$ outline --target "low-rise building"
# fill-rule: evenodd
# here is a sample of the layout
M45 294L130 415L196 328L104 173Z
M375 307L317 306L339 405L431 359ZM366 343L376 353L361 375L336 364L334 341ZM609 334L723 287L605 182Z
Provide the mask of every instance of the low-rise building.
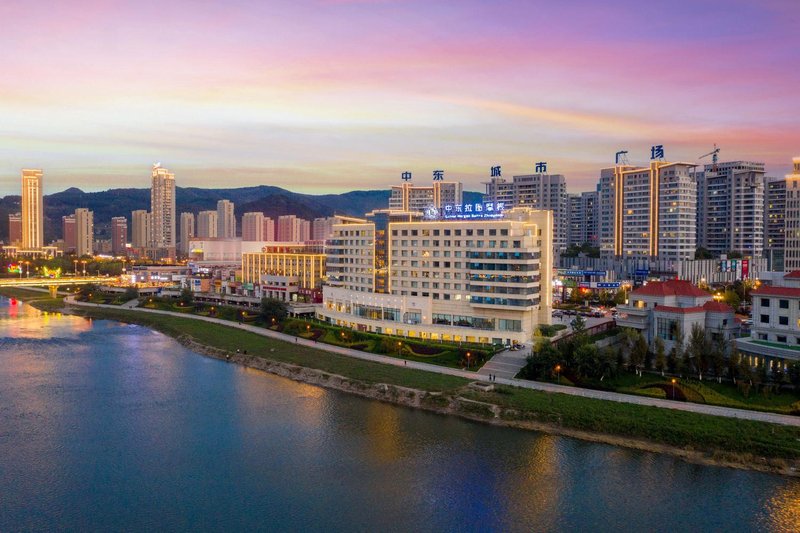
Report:
M620 314L617 320L618 326L636 329L642 333L651 347L657 338L661 338L667 351L671 350L682 334L685 343L695 325L702 327L711 340L722 339L728 341L736 337L739 327L732 308L723 303L714 301L712 295L702 290L685 280L671 280L662 282L654 281L630 293L628 304L617 307Z
M750 356L752 366L761 366L765 361L770 369L785 368L787 361L800 361L800 271L794 271L772 280L773 285L762 285L751 292L752 304L752 322L750 336L738 339L737 344L740 351Z

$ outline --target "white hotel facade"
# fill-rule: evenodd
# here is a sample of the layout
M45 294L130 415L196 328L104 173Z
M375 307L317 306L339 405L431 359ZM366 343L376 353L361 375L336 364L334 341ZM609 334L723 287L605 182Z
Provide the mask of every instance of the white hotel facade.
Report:
M316 317L329 323L364 331L424 339L463 342L501 343L530 341L538 326L551 323L552 211L517 208L505 212L502 217L489 218L421 220L420 213L385 212L366 223L335 225L328 247L327 271L328 283L323 289L323 304Z

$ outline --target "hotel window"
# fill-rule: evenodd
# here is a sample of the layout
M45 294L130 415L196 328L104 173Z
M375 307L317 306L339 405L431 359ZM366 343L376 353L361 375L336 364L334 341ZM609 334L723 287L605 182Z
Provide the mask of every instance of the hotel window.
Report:
M789 301L787 300L782 299L780 300L779 301L779 307L782 309L788 309L789 307Z
M787 341L787 337L785 336L777 336L776 338L777 342L782 343L786 343Z
M764 324L768 324L769 322L769 315L767 314L761 314L760 317L760 323Z
M761 298L761 306L764 307L769 307L770 305L770 300L767 298Z
M783 325L788 326L789 322L789 317L787 316L779 316L779 325Z

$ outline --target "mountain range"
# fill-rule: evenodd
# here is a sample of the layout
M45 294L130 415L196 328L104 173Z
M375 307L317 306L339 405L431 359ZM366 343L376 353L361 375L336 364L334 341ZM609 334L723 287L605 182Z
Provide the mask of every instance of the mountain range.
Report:
M336 214L355 216L362 216L367 212L388 206L390 190L351 191L339 194L314 195L297 193L277 187L263 186L225 189L211 189L191 187L176 187L176 211L197 213L204 210L216 210L217 200L226 199L234 202L236 216L239 221L243 213L259 211L272 218L290 214L309 220ZM61 217L74 213L76 208L87 208L94 212L95 234L97 238L109 238L110 220L116 216L125 216L130 222L131 210L150 210L150 189L142 188L112 189L100 192L85 192L75 187L43 197L45 242L49 242L62 237ZM21 198L17 195L9 195L0 199L0 238L5 240L8 235L8 214L19 212ZM464 191L464 202L478 202L483 198L481 193Z

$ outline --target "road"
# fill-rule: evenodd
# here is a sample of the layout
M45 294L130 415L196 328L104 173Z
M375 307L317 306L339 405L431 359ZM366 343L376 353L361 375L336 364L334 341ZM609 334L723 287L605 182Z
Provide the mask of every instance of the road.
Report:
M562 385L502 377L499 372L495 383L548 392L559 393L595 399L678 410L702 414L800 427L800 417L685 402L679 402L656 398L643 397L605 391L599 391ZM286 342L295 343L364 360L461 377L477 381L489 381L488 373L467 371L358 351L347 348L324 344L246 324L238 324L220 319L152 309L128 308L133 311L194 319L240 329ZM74 296L68 296L64 301L70 305L116 309L120 309L120 306L87 303L74 301Z

